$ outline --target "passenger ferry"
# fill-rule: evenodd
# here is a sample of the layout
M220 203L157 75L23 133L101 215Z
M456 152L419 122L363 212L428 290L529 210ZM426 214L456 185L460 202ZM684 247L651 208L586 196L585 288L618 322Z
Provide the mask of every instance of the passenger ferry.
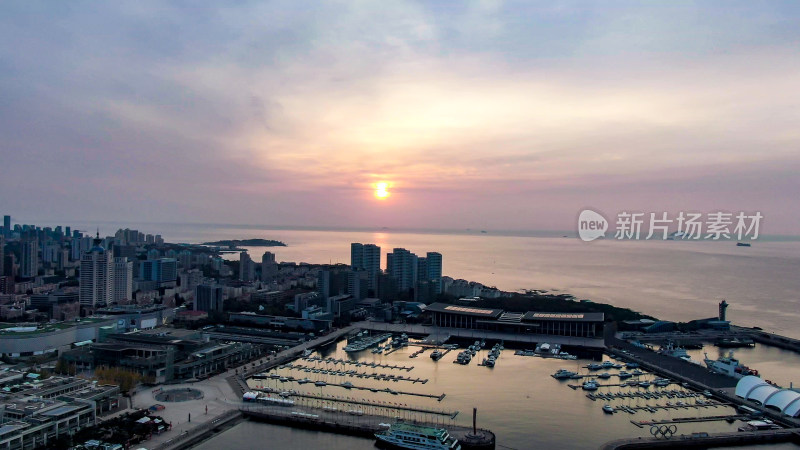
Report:
M442 429L411 424L405 423L393 423L388 430L376 433L375 436L377 440L376 444L385 448L402 449L427 450L460 450L461 446L456 439L449 435L446 429Z

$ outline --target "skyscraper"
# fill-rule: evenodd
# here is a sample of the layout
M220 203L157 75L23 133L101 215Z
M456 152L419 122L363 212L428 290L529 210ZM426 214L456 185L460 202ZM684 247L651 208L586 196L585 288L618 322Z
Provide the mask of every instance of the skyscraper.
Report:
M94 246L82 255L80 266L80 288L79 295L81 305L93 308L108 305L113 299L113 261L111 252L106 251L101 245L101 240L98 233L97 237L94 241Z
M115 302L132 299L133 275L133 262L129 261L127 257L119 257L114 258L113 281L113 292L112 297Z
M373 292L377 291L377 278L381 265L381 249L378 245L371 244L351 243L351 266L353 270L365 270L368 274L368 286Z
M398 292L408 291L415 288L417 279L418 259L417 255L403 248L395 248L392 253L387 254L387 272L390 277L396 280Z
M4 276L5 274L4 266L5 260L5 240L4 236L0 235L0 277Z
M24 236L21 241L20 276L26 278L32 278L38 275L39 262L38 257L38 240L35 233L29 233Z
M426 280L430 282L433 287L434 294L442 294L442 255L437 252L428 252L426 255Z
M246 251L240 252L240 275L239 279L242 281L255 281L255 264Z
M276 280L278 272L278 266L275 260L275 255L268 251L263 254L262 259L262 281L266 283L270 283Z
M3 234L6 238L10 238L11 236L11 217L8 215L4 215L3 226Z

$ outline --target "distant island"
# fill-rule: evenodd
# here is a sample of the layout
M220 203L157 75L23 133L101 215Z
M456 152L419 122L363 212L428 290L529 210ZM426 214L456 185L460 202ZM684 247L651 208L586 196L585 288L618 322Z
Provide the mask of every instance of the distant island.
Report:
M286 244L280 241L263 239L246 239L242 240L222 240L210 242L205 242L201 245L219 246L221 247L258 246L268 247L281 246L286 246Z

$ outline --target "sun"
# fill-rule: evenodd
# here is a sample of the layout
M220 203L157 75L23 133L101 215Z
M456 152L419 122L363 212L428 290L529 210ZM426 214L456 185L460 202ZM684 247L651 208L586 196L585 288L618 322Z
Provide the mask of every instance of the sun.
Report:
M382 200L387 198L390 196L389 187L389 183L385 182L379 182L374 184L375 191L374 192L374 196L378 199Z

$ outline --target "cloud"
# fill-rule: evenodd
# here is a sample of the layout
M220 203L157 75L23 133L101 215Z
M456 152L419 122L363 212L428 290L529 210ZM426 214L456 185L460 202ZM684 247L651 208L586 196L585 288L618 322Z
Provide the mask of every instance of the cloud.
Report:
M787 4L722 3L643 5L632 3L559 2L545 5L526 2L483 2L448 4L420 2L251 2L196 5L158 2L65 4L27 2L0 6L0 65L0 199L16 216L46 219L65 217L199 221L276 224L437 226L523 228L571 226L573 211L590 203L644 203L647 191L656 208L692 203L754 206L760 199L781 218L775 229L796 233L797 218L785 211L795 184L785 168L797 166L799 83L797 8ZM379 179L394 183L390 202L371 202L370 185ZM560 211L550 220L526 209L532 197L538 210ZM476 222L474 210L492 211Z

